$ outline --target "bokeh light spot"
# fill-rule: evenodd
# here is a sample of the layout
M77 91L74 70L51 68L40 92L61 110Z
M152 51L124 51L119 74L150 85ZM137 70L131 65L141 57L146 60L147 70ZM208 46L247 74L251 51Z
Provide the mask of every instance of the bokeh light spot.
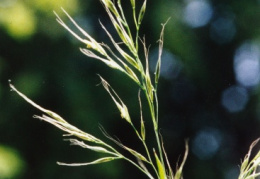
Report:
M192 143L192 150L195 155L200 159L202 160L206 160L212 158L217 152L220 146L222 138L221 134L217 129L211 128L208 128L201 130L195 137Z
M184 10L184 21L190 26L194 28L205 26L210 20L213 14L213 10L211 5L206 1L200 0L196 0L188 3Z
M70 15L73 15L78 9L79 11L79 4L78 0L61 0L57 1L51 0L41 0L33 1L33 0L29 2L31 2L31 6L32 6L40 11L44 12L47 15L52 15L53 17L53 10L58 11L56 10L60 10L61 7L65 9ZM61 13L60 16L62 16L65 14Z
M219 17L211 23L210 29L210 33L211 39L215 41L216 43L221 44L227 43L231 41L234 37L236 33L236 29L233 18L223 17Z
M236 51L234 57L234 67L235 75L237 82L246 87L252 87L257 86L260 80L260 62L259 64L260 56L260 49L258 45L251 43L243 43Z
M0 25L4 27L9 34L11 36L18 39L26 39L30 37L31 35L35 33L36 29L36 23L35 16L31 10L26 6L20 2L18 4L18 2L13 5L13 6L6 8L1 9L0 14Z
M182 64L178 57L173 54L169 51L165 49L164 48L163 53L161 59L161 71L160 75L164 78L169 80L174 79L178 76L181 71L182 68ZM158 58L158 51L157 49L153 51L152 51L150 59L150 67L151 71L155 71L156 66Z
M247 103L249 98L247 90L245 88L237 86L232 86L223 91L222 96L221 102L224 108L228 110L230 112L236 112L240 111L244 109Z
M239 174L239 169L236 167L230 167L232 168L228 168L224 175L224 178L227 179L234 179L238 178Z
M0 146L0 178L3 179L14 179L17 177L21 175L25 167L24 162L21 158L19 154L14 149L4 146Z

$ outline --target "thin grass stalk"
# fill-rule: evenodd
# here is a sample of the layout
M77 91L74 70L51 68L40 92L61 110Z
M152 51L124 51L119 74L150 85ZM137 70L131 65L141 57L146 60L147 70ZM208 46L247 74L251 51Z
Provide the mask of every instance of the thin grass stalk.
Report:
M153 179L153 177L150 173L150 172L146 170L136 163L127 157L126 157L123 155L119 153L119 155L123 156L123 159L129 162L135 166L148 176L149 178ZM125 146L123 144L116 140L111 137L105 130L101 125L100 128L104 135L109 139L115 143L119 146L123 148L125 148ZM156 169L155 169L153 164L151 160L148 157L148 162L146 159L146 162L152 166L155 170L155 172L157 175L158 176ZM146 144L143 144L145 145L145 149L146 147L147 149ZM149 154L148 148L147 151Z
M152 100L150 98L149 100L150 96L147 92L148 92L147 87L145 87L147 83L146 83L144 79L142 85L139 83L140 87L145 91L146 97L147 97L151 112L152 116L152 120L154 124L155 133L158 145L160 156L161 156L162 156L161 148L158 133L158 127L155 121L155 114ZM141 67L141 75L143 79L147 78L147 76L145 74L139 58L137 54L137 59L139 66L140 69ZM135 77L134 79L133 76L125 71L126 70L120 70L123 72L128 76L134 80L138 85L138 82ZM108 60L111 61L113 61L112 60L107 53L105 55ZM112 16L110 13L110 17L112 18ZM161 157L161 160L163 161L163 158ZM139 136L140 136L138 132L137 134ZM87 51L83 51L84 53ZM81 31L83 30L81 29L80 29ZM147 148L147 147L148 146L144 147ZM134 128L136 131L135 127ZM71 17L70 19L72 19Z
M150 164L155 172L157 176L158 178L159 176L154 164L153 163L152 158L151 160L151 155L148 148L146 143L145 140L145 128L143 119L142 108L142 104L140 94L141 91L139 89L138 96L139 104L140 108L140 112L141 124L141 135L142 137L140 138L145 149L148 159L150 163Z
M148 172L141 167L137 164L128 158L124 157L126 158L122 158L129 162L135 166L147 176L151 179L154 179L154 177Z
M149 95L147 91L148 90L144 90L144 92L146 96L146 98L148 102L150 111L153 124L154 128L154 131L155 135L158 148L159 152L160 159L162 163L163 166L165 166L164 164L164 160L162 151L161 142L159 136L158 127L158 123L156 122L156 118L153 102L150 100Z
M67 26L56 13L57 21L76 38L87 45L87 49L79 49L87 56L100 60L110 67L118 70L124 73L140 87L144 93L148 104L157 145L159 157L157 155L154 149L154 155L157 166L157 170L153 161L145 140L143 119L141 119L141 135L132 122L126 106L112 88L101 78L103 85L110 95L117 106L121 114L121 117L127 121L131 125L137 136L141 140L146 152L148 160L141 154L127 147L113 139L120 146L129 152L139 160L145 161L147 163L152 167L157 177L161 179L166 179L166 171L164 161L163 148L158 129L158 106L157 85L159 77L163 39L163 35L164 25L161 33L159 49L158 70L156 68L155 88L152 83L149 71L148 54L148 50L145 45L145 41L143 41L146 64L145 69L138 54L139 43L139 31L142 20L145 13L147 0L144 0L143 4L139 12L137 20L136 13L135 0L130 0L132 5L134 22L136 26L136 32L135 43L133 40L132 35L121 5L121 0L117 0L117 8L113 1L109 0L101 0L117 33L130 52L129 54L127 53L116 43L111 35L100 22L101 26L105 31L116 49L123 58L123 60L116 56L108 46L97 42L74 21L64 9L62 10L76 27L87 39L82 38ZM73 166L94 164L122 158L131 163L135 166L150 178L154 178L140 161L140 165L118 152L115 148L100 140L82 131L71 125L61 118L57 118L57 120L45 116L41 117L37 116L37 118L44 120L66 132L79 138L100 144L110 150L112 155L115 155L115 157L102 158L95 161L83 164L73 164ZM84 146L90 149L97 150L97 151L102 149L94 146ZM138 78L132 68L136 68L140 76ZM48 114L43 107L42 109L34 103L30 102L32 104ZM109 55L106 50L110 51ZM113 58L112 57L116 58L116 62Z

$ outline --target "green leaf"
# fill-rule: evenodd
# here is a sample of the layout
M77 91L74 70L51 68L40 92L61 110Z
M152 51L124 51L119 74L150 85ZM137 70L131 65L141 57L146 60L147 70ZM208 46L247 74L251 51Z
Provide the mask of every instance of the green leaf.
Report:
M258 152L255 156L251 161L249 161L251 154L252 151L255 146L260 140L260 138L259 138L253 142L250 147L248 152L245 157L243 162L240 168L240 172L239 179L255 179L259 174L260 176L260 172L257 172L257 168L259 168L260 164L260 151L258 151Z
M125 68L130 77L138 84L140 84L140 82L138 78L134 72L126 65L125 64Z
M92 146L88 145L82 141L80 141L76 139L69 139L67 140L71 142L71 145L76 145L81 147L87 149L100 153L105 153L115 155L115 153L113 153L107 150L106 148L98 146Z
M153 100L153 98L154 94L153 96L154 89L151 81L150 76L148 71L146 71L146 75L145 78L146 82L146 86L149 97L152 102Z
M117 159L121 159L121 157L103 157L105 158L101 158L91 162L85 163L72 163L70 164L61 162L57 162L58 165L71 166L82 166L93 165L103 163L112 161Z
M188 140L186 140L185 145L185 153L181 164L179 168L177 169L174 179L181 179L182 178L183 168L188 156L189 148L188 144Z
M140 112L141 124L141 136L143 141L145 141L146 135L145 127L143 118L142 105L140 93L140 91L139 89L138 95L138 99L140 108Z
M168 23L169 19L165 22L167 23L162 24L162 28L159 41L159 49L158 60L156 65L155 74L155 83L158 84L159 79L160 75L161 65L161 60L163 49L164 37L164 33L165 25Z
M135 68L140 71L141 67L138 65L141 65L137 62L128 54L116 43L112 36L101 22L100 21L101 26L107 34L114 46L121 55L123 56L125 60ZM123 63L124 65L124 62L120 62ZM120 61L119 58L118 60ZM126 66L125 64L124 66Z
M144 0L144 2L139 13L138 20L138 25L140 25L143 19L146 9L146 4L147 0Z
M61 116L56 113L42 107L34 102L22 93L15 88L10 82L9 84L10 88L14 91L26 101L33 106L39 110L47 114L51 117L58 121L65 123L67 123Z
M126 106L117 94L109 84L107 81L106 81L99 75L102 84L105 89L109 94L116 105L118 109L120 112L121 117L131 124L132 123L131 120L128 110L127 106Z
M126 53L122 53L121 55L133 66L137 69L140 70L141 69L138 64L131 56Z
M157 155L155 150L154 149L154 153L157 165L159 175L160 179L167 179L167 175L166 174L165 169Z
M155 75L155 83L158 84L160 75L161 63L161 55L158 59L156 66Z
M142 117L141 119L141 136L144 141L146 137L145 127L144 122Z
M111 0L102 0L100 1L104 4L105 8L109 9L115 16L119 16L119 14L114 4Z
M143 161L148 162L148 161L143 155L132 149L125 146L121 146L128 151L137 158Z
M135 8L135 0L130 0L131 2L132 7Z

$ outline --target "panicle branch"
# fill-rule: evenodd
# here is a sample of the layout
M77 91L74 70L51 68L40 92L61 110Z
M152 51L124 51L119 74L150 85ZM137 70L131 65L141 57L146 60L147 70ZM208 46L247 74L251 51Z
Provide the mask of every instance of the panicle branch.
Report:
M137 159L137 163L123 155L110 145L70 124L57 114L38 105L16 89L11 83L10 88L32 105L44 113L42 116L35 115L34 117L49 123L63 131L66 132L66 136L74 136L89 143L85 143L76 139L68 139L72 145L76 145L96 152L108 154L109 156L97 159L91 162L83 163L74 163L70 164L61 162L58 162L59 165L74 166L83 166L103 163L119 159L123 159L134 165L148 177L154 179L153 174L159 179L173 179L173 173L170 167L168 159L159 135L158 126L158 110L157 87L160 74L161 62L161 58L163 47L163 42L164 28L166 23L162 25L162 30L159 42L159 53L158 60L155 71L155 80L154 85L151 79L149 68L149 48L146 47L145 40L140 40L139 31L146 9L147 0L144 0L138 13L135 0L130 0L133 12L133 18L135 25L135 37L133 36L127 21L121 4L121 0L114 1L110 0L100 0L106 11L121 41L117 43L114 38L106 28L100 21L101 28L105 31L113 46L113 50L106 44L97 42L94 38L81 28L71 16L63 9L62 10L79 32L79 34L73 31L59 16L55 11L56 21L81 42L87 46L84 48L80 48L80 51L87 56L99 60L111 68L118 70L125 74L137 84L144 93L149 107L155 138L157 145L157 149L153 149L153 156L146 143L146 132L142 110L142 103L139 91L138 98L140 109L140 132L136 128L133 123L126 105L108 82L99 75L101 83L110 96L120 112L121 118L125 120L131 125L142 144L145 150L145 155L133 149L124 145L119 141L114 139L102 130L105 135ZM139 40L143 45L145 60L144 59L145 69L139 57ZM186 152L183 161L183 162L175 175L181 176L184 163L187 157ZM153 175L146 166L147 164L152 169ZM168 177L167 171L170 172ZM165 165L165 160L168 165Z

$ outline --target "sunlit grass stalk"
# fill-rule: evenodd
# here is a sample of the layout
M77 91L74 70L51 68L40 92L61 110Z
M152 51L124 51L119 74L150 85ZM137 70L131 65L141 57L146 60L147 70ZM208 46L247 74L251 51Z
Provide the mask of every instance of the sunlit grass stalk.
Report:
M163 47L164 23L159 41L159 54L155 72L154 82L152 82L150 74L148 55L150 50L146 47L145 40L140 40L139 33L140 28L146 9L147 0L144 0L137 14L137 10L135 0L130 0L132 8L134 24L135 24L135 37L133 36L124 13L120 0L115 1L109 0L100 0L106 11L121 41L120 43L115 41L114 38L101 22L99 23L111 41L113 48L106 44L98 42L80 27L66 11L62 9L69 19L84 37L71 30L67 24L54 12L57 18L58 23L71 33L73 36L86 45L86 48L80 48L80 51L87 56L101 61L114 70L118 70L134 81L144 94L149 107L151 120L150 121L153 125L154 135L157 146L156 148L148 146L146 140L146 129L144 122L142 111L142 103L139 91L138 98L140 106L140 131L135 127L133 123L127 106L105 79L100 76L101 82L104 88L108 93L117 107L123 120L130 124L138 138L141 142L145 150L145 154L142 154L137 151L126 146L117 140L109 136L104 129L101 129L105 136L136 158L137 162L123 155L110 145L94 136L84 132L70 124L57 114L38 105L21 93L10 83L11 89L16 92L29 103L47 115L35 116L34 117L47 122L66 132L70 136L74 136L95 145L90 145L76 139L69 139L72 145L78 145L84 148L97 152L109 154L109 156L85 163L78 163L68 164L59 162L60 165L77 166L98 164L114 160L123 159L129 162L135 166L149 178L168 179L177 179L182 177L182 169L187 157L187 149L181 166L176 174L177 178L174 176L165 151L164 150L161 137L159 133L159 107L157 93L157 88L160 76L161 58ZM145 59L141 60L139 53L139 42L142 42L143 46Z
M10 85L11 89L21 96L22 98L33 106L41 111L46 114L41 116L35 115L33 116L34 118L42 120L49 123L67 133L63 135L67 137L74 136L85 141L92 143L92 145L88 145L83 142L76 139L65 139L70 141L72 146L73 145L77 145L81 147L86 148L95 152L108 154L111 156L101 158L93 161L92 162L82 163L72 163L70 164L62 162L56 162L60 165L73 166L83 166L103 163L108 162L115 160L121 159L125 160L130 163L137 167L137 168L150 178L153 179L152 175L148 172L146 171L135 162L127 157L123 155L115 149L115 148L90 134L84 132L74 126L70 124L59 115L54 112L51 111L40 106L34 102L22 93L19 91L10 83ZM133 151L129 148L127 148L127 150L133 152L138 159L139 156L140 160L142 160L147 161L145 160L147 159L137 152ZM94 145L97 144L97 146Z
M260 140L260 138L259 138L253 142L250 147L248 152L243 161L240 168L240 174L238 178L239 179L254 179L258 178L259 175L260 177L260 170L259 172L260 166L260 151L259 149L257 153L250 161L251 154L253 149L257 144Z
M85 132L70 124L59 115L49 110L42 107L34 102L18 90L10 83L10 88L30 104L45 114L41 116L35 115L33 117L49 123L65 132L65 137L77 137L67 139L70 143L95 152L105 154L108 156L97 159L91 162L81 163L72 163L56 162L60 165L73 166L83 166L103 163L121 159L130 163L151 179L183 179L183 168L188 156L188 142L185 143L185 151L182 162L174 174L164 148L162 137L159 132L159 118L158 85L160 76L164 37L164 29L167 22L162 25L162 29L159 40L159 53L154 75L154 83L151 79L149 67L149 48L146 48L145 39L141 40L139 36L139 32L146 9L147 0L144 0L137 14L136 0L130 0L132 8L132 16L135 26L135 37L132 33L124 13L124 10L121 4L121 0L114 1L110 0L100 0L106 11L121 41L117 43L114 38L102 23L100 22L101 27L106 33L112 44L112 48L106 44L98 42L80 27L66 11L62 9L69 19L84 37L71 30L55 11L58 23L71 33L77 39L86 45L86 48L80 48L80 51L87 56L98 60L104 63L109 67L115 70L119 70L134 82L140 89L138 95L138 99L140 107L140 130L134 125L127 106L116 92L104 78L99 75L101 83L110 96L117 107L122 119L126 121L132 128L137 137L141 142L145 151L145 155L125 145L118 140L113 138L101 126L101 130L106 137L123 149L131 154L137 161L125 156L114 147L90 134ZM244 159L240 168L240 174L238 179L256 179L260 174L257 170L260 166L260 151L250 160L252 150L260 139L256 139L251 145L248 153ZM156 143L156 148L148 145L146 139L146 127L144 122L141 96L140 91L144 93L146 101L148 104L151 118L149 122L153 125L154 136ZM141 60L139 53L139 42L143 43L144 55L145 59Z
M122 40L124 43L134 55L138 63L141 74L141 79L142 77L141 83L141 87L143 90L145 94L148 101L149 106L153 123L154 129L155 134L161 161L163 166L164 166L164 161L161 146L161 144L158 131L158 119L159 118L155 117L159 115L154 112L157 111L155 108L153 96L154 96L154 92L157 93L154 90L149 73L148 57L148 53L144 43L144 48L145 52L147 65L146 66L146 70L145 72L141 63L137 52L138 52L138 46L139 30L146 8L146 2L145 0L140 10L138 17L138 22L136 19L135 5L135 1L133 0L131 2L133 10L133 14L136 27L136 49L134 50L133 51L132 46L133 42L130 42L124 39L120 34L121 33L125 31L124 28L118 29L118 25L116 24L120 24L120 20L122 19L124 20L124 24L128 24L127 23L125 19L124 14L123 12L122 14L121 1L118 1L119 7L121 11L122 17L118 17L114 18L112 15L112 12L116 17L118 14L115 7L112 8L112 5L106 8L107 11L111 20L114 25L117 32L119 32L119 36ZM127 27L127 32L130 32L128 25ZM117 23L115 19L119 19ZM110 13L109 9L112 9ZM133 37L130 34L129 37ZM156 101L158 101L157 98ZM104 2L107 3L109 2Z

